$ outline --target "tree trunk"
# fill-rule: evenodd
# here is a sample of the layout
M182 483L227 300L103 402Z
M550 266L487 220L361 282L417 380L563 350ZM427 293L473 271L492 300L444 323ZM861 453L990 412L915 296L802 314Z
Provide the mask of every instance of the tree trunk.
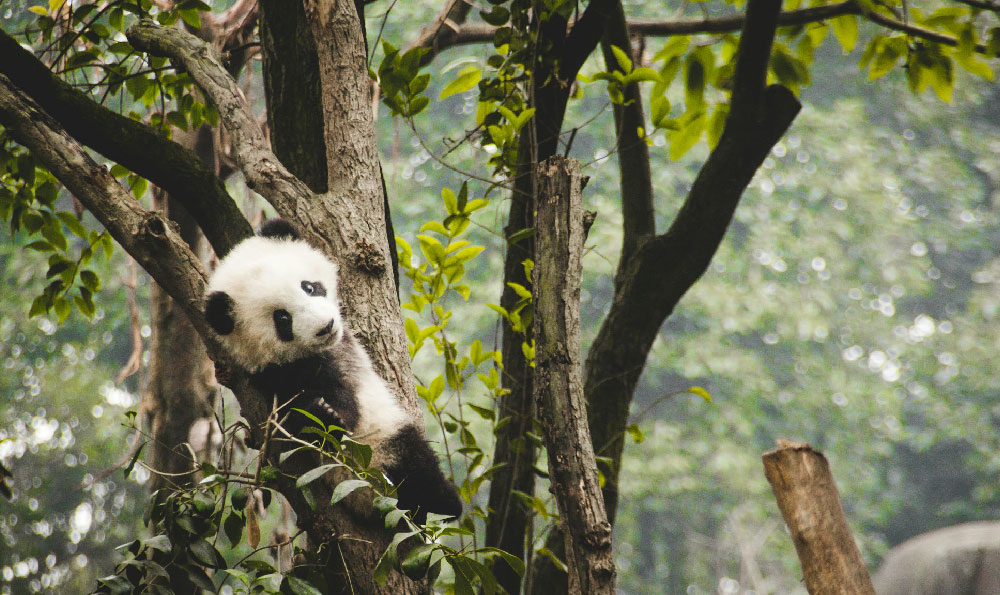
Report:
M581 375L579 302L584 238L580 164L574 160L553 157L539 166L539 188L536 219L536 256L533 269L536 349L534 398L541 422L547 451L551 483L560 514L560 524L566 537L566 556L568 567L568 591L572 593L615 593L615 571L611 545L611 526L605 513L593 448L588 430Z
M772 488L783 517L788 527L801 563L806 587L811 595L875 595L874 588L845 517L827 458L807 444L778 440L779 448L763 454L764 473Z

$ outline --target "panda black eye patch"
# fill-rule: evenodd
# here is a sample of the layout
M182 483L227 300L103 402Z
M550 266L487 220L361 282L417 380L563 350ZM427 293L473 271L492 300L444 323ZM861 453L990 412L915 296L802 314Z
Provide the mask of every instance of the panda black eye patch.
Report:
M325 297L327 293L325 288L321 282L302 281L301 286L304 292L308 295L314 297Z
M288 342L294 340L294 336L292 328L292 317L290 313L283 309L276 309L273 313L273 317L277 336L281 341Z

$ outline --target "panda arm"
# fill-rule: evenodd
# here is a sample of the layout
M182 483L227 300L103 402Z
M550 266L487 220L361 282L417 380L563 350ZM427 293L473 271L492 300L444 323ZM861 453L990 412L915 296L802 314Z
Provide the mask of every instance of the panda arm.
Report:
M417 522L424 523L428 512L457 517L462 514L463 506L461 498L455 486L444 477L437 457L416 426L411 424L403 427L383 444L392 461L386 465L385 471L390 480L395 484L400 508L414 511Z

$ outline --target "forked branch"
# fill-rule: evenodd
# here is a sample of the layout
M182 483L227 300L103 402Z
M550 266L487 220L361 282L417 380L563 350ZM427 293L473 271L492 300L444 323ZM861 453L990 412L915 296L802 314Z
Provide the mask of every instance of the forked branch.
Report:
M227 71L218 53L209 45L183 29L162 27L149 21L140 21L129 28L126 34L133 46L152 55L168 57L177 68L186 70L219 112L221 120L232 138L232 145L237 161L249 187L260 194L282 215L293 215L298 205L311 198L312 194L306 185L287 170L273 153L242 92Z

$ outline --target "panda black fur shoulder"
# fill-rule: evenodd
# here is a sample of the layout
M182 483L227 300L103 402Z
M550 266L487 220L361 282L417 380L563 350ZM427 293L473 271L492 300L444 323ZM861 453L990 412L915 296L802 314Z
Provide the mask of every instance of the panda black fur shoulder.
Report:
M258 234L239 243L221 261L211 277L206 292L205 316L237 363L249 372L252 384L267 395L276 395L279 403L295 400L289 406L311 411L327 424L335 424L350 431L353 439L371 445L374 465L380 467L397 487L400 508L416 511L420 520L429 512L458 517L463 510L456 488L442 476L439 461L408 414L375 371L368 356L341 317L337 291L337 265L301 239L289 222L276 218L264 224Z

